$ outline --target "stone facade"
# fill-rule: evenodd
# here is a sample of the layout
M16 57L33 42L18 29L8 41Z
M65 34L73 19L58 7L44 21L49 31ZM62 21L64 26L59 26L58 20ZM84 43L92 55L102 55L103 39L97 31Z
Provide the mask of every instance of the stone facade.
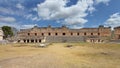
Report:
M2 29L0 27L0 41L3 40L3 34L4 36Z
M111 36L111 28L109 27L100 26L97 28L88 28L74 29L70 29L65 26L59 27L54 28L50 26L46 27L38 27L36 26L30 29L21 29L18 33L18 42L25 43L40 43L45 36L46 38L46 42L104 42L104 41L109 39Z
M120 27L115 27L114 30L114 39L116 40L120 40Z

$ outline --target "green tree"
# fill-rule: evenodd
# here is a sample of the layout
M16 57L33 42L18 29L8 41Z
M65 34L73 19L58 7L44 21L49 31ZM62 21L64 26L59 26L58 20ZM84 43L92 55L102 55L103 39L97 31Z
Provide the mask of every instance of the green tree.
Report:
M11 27L9 26L3 26L2 29L4 33L4 38L7 38L13 36L13 32Z

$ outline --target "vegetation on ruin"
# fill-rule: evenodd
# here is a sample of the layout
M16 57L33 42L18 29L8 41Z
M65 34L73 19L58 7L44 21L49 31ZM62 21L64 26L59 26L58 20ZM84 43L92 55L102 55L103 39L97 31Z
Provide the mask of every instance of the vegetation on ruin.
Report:
M9 26L3 26L2 29L4 33L4 38L7 38L13 36L13 32L11 27Z

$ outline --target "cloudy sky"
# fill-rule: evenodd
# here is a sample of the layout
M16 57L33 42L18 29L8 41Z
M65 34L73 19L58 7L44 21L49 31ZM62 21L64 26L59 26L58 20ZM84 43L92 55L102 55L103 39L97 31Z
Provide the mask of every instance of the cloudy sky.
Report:
M18 28L19 29L26 28L30 28L36 25L41 27L45 27L49 25L53 26L54 27L59 27L63 25L65 25L70 28L74 28L91 27L97 27L100 25L110 26L113 27L120 26L120 0L0 0L0 27L4 25L6 25Z

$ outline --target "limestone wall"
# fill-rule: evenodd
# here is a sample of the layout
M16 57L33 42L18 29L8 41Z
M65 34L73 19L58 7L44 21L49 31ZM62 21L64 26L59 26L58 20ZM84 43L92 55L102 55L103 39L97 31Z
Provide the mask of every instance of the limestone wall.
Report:
M114 30L114 36L116 40L120 40L120 27L115 27Z
M0 40L3 40L3 32L1 28L0 31Z
M46 42L83 42L84 41L84 37L80 36L49 36L47 37L46 38Z
M39 37L47 37L47 42L80 42L85 40L84 37L92 36L95 37L93 36L104 37L110 37L111 35L111 28L107 27L103 27L102 25L102 27L94 28L89 28L75 29L70 29L64 26L62 27L58 27L54 28L49 26L50 27L35 27L30 29L20 30L22 31L18 32L18 36L19 38L17 39L24 40L31 40L33 42L37 39L41 40L43 39Z

